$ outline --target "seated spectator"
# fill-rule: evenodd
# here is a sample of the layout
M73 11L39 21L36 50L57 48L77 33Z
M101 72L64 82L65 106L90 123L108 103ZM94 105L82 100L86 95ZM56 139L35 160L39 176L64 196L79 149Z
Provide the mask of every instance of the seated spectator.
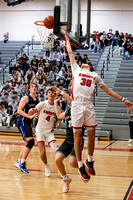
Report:
M15 91L13 94L14 99L15 97L15 102L18 104L20 98L18 97L18 93Z
M60 62L60 53L58 52L59 51L55 49L55 50L52 56L52 60L56 62L55 63L59 66Z
M80 60L82 63L82 58L79 52L77 52L75 58L75 59L78 64Z
M28 58L24 64L23 62L23 68L24 76L28 70L30 66L30 60Z
M11 87L11 89L9 93L9 98L11 99L13 96L14 91L15 91L14 87Z
M54 41L54 48L52 49L56 50L54 49L60 50L60 46L59 48L60 43L59 38L56 38Z
M45 100L44 95L40 95L39 100L39 102L41 102Z
M49 72L48 81L52 82L55 81L56 81L57 72L56 71L56 65L54 63L52 66L52 70Z
M0 103L0 126L2 126L2 124L5 120L5 110L4 106Z
M12 116L13 116L13 110L11 105L9 105L6 111L5 118L6 116L5 126L6 124L8 128L9 128L11 124L10 124Z
M87 54L84 54L82 61L82 63L86 63L86 59L88 59L88 58Z
M65 71L65 67L61 67L61 68L57 75L56 80L59 81L60 79L64 79L64 81L67 75L67 72Z
M31 64L32 70L34 71L35 75L38 69L38 59L36 59L36 55L33 55L33 59L31 60Z
M109 31L106 36L107 44L107 46L110 46L112 42L114 35L113 37L112 29L109 29Z
M47 84L48 80L46 74L45 76L42 70L39 70L38 73L37 80L39 85L42 85L43 83Z
M26 79L28 83L29 84L34 75L34 72L32 70L28 70L26 74ZM30 69L31 69L31 68L30 67Z
M6 102L4 97L2 97L1 100L1 102L0 102L6 110L8 107L8 103Z
M23 85L21 92L20 97L21 98L26 95L28 94L27 87L26 85Z
M7 103L8 103L8 105L11 100L9 97L9 95L6 91L4 94L4 98Z
M119 47L119 56L124 54L124 49L123 44L124 46L124 41L122 37L123 36L120 36L120 40L118 41Z
M123 45L125 53L124 54L124 60L128 60L130 56L130 51L131 47L130 40L131 39L127 38L125 44L124 42L124 47Z
M18 81L16 84L16 87L14 88L18 95L19 97L21 92L20 84Z
M47 60L43 60L45 59L41 56L38 64L38 67L42 67L44 70L44 68L46 61Z
M50 64L48 63L46 63L44 67L44 72L48 77L50 70Z
M62 62L67 61L68 54L65 46L62 48L61 47L60 54L60 61Z
M95 53L98 52L100 52L101 48L101 45L99 37L98 39L97 37L94 45L94 49L93 49Z
M46 63L49 63L51 59L51 54L49 50L48 48L44 54L44 57L43 57L45 61L46 59Z
M96 38L91 36L90 39L89 49L91 50L94 49L95 39Z
M65 47L65 40L61 39L59 42L60 49L63 49L61 48Z
M5 87L7 92L10 92L11 87L8 80L7 79Z
M111 44L114 46L116 45L117 46L120 39L120 36L118 31L116 30Z
M13 112L14 114L17 108L17 102L15 100L14 96L12 96L11 100L8 105L11 106L12 106Z
M14 65L12 73L15 71L17 71L19 69L23 70L23 66L24 65L20 64L20 60L18 59L15 65Z
M22 57L19 58L19 59L23 66L24 62L25 64L28 58L28 57L25 52Z
M4 97L4 95L7 91L8 90L4 87L2 88L1 97Z

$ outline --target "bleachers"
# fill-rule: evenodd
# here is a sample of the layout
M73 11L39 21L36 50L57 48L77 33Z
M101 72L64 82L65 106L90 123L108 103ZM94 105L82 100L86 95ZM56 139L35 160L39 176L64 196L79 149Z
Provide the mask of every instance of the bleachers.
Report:
M128 110L124 103L123 102L119 102L113 98L111 97L109 100L109 102L105 112L101 127L103 129L109 129L113 130L114 134L113 137L119 139L128 139L129 137L129 124L128 126L129 120L129 116L127 112ZM122 96L128 98L128 100L132 101L133 103L133 60L126 60L128 61L122 60L119 69L114 85L113 90L120 94Z

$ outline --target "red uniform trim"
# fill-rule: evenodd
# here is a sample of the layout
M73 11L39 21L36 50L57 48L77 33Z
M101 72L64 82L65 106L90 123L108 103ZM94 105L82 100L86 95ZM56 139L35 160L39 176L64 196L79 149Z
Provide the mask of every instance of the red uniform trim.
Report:
M71 126L72 128L77 129L82 129L82 127L75 127Z
M52 142L56 142L56 140L51 140L48 144L48 145Z
M99 124L95 124L97 125L92 126L82 125L85 127L95 127Z
M43 141L38 141L37 143L41 142L46 143Z
M73 76L71 83L71 96L74 101L73 91L73 88L74 78Z

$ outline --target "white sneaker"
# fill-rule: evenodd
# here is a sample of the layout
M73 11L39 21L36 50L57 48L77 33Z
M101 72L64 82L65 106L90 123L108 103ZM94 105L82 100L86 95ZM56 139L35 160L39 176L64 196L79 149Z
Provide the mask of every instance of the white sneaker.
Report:
M129 141L127 142L132 143L133 141L133 139L129 139Z
M51 173L49 165L47 164L45 167L45 175L46 177L50 177Z
M68 180L63 181L63 192L65 193L69 192L70 187L69 186L72 180L70 177Z
M2 126L2 123L0 123L0 126Z

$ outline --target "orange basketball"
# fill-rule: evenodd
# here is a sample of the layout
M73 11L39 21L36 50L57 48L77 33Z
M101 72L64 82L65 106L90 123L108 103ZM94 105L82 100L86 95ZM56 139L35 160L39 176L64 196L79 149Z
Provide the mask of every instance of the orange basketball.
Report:
M52 29L53 28L54 18L53 16L47 16L46 18L45 16L44 22L44 26L48 29Z

